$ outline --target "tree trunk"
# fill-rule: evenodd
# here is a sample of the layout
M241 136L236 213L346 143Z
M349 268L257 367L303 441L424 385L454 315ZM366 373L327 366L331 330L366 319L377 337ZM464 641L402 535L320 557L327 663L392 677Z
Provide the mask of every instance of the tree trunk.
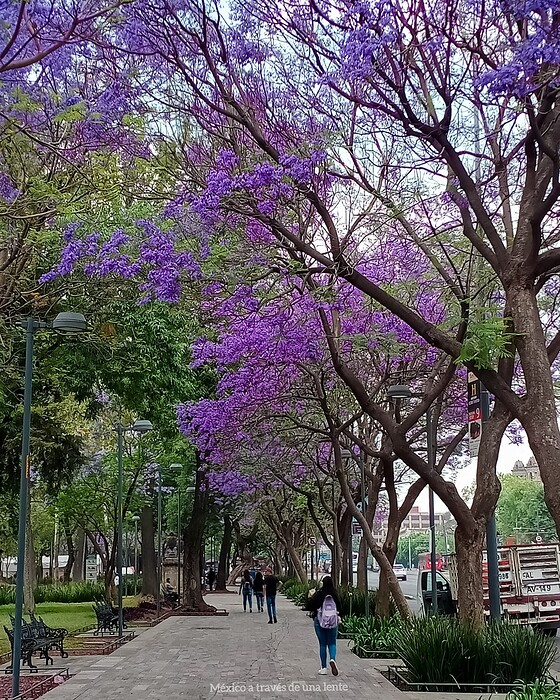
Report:
M341 553L340 563L341 567L340 574L340 579L342 587L350 585L348 556L349 550L349 543L352 536L351 529L351 523L352 519L348 508L344 513L340 520L339 529L341 548Z
M53 579L54 583L58 583L60 579L59 566L60 544L60 524L58 516L55 513L54 532L53 557L54 558L53 565Z
M71 577L71 573L73 568L76 557L76 552L73 541L72 532L65 527L65 534L68 552L68 559L66 565L64 569L63 579L65 583L69 582Z
M228 554L231 547L232 539L232 524L231 519L228 513L224 511L224 524L223 535L220 550L217 576L216 583L216 590L227 591L226 585L227 579L227 564Z
M484 623L483 595L482 580L483 575L482 566L482 554L484 543L484 527L480 526L474 529L465 529L458 523L455 535L458 580L460 584L458 588L458 615L460 619L476 627L482 627Z
M24 612L29 615L35 613L35 604L34 591L36 583L36 567L34 547L33 534L31 523L31 506L29 493L28 504L28 508L26 524L25 559L24 560Z
M86 553L86 546L87 540L83 529L79 528L77 532L76 541L76 556L72 573L73 582L80 582L84 581L84 568Z
M198 451L196 455L197 463L195 493L192 512L190 521L185 531L184 540L185 554L184 558L183 597L183 605L187 610L208 612L215 611L215 608L206 604L202 595L202 580L201 559L203 548L203 538L206 521L206 512L207 492L203 489L204 483L204 473L201 467Z
M303 564L300 556L292 541L289 535L286 538L286 547L289 558L292 565L295 573L298 579L303 583L307 583L308 578Z
M367 558L369 552L365 538L361 536L359 548L358 562L357 585L358 590L365 591L367 587Z
M158 594L157 565L156 560L154 518L153 509L151 505L144 505L140 514L141 534L142 578L142 595L156 598Z
M117 592L114 580L113 569L107 568L104 573L104 586L105 600L111 602L116 605L118 602L117 597Z
M383 551L392 569L396 557L401 523L399 515L399 509L394 474L394 464L392 460L382 460L383 464L386 488L389 501L389 508L387 533L383 547ZM390 614L390 594L389 585L386 572L381 570L379 587L376 604L376 614L382 617L388 617Z

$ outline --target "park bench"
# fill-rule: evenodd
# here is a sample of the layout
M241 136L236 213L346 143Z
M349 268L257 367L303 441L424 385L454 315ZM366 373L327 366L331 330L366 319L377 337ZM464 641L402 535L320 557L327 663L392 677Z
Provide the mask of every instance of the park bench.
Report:
M111 633L118 630L119 617L110 604L105 601L95 603L92 607L97 617L97 628L93 634L97 636L100 632L103 636L103 632ZM122 624L124 628L126 625Z
M50 639L51 643L50 649L54 649L59 651L61 658L67 658L68 654L64 649L64 640L68 634L68 630L64 628L50 628L41 617L36 618L32 613L30 616L30 623L24 623L33 637Z
M31 659L34 653L39 652L41 658L45 658L46 664L53 664L53 660L49 654L51 649L58 650L62 658L67 658L68 656L64 649L64 640L68 633L67 629L61 628L49 628L41 617L37 618L32 614L29 622L22 618L22 627L21 658L24 664L28 664L31 670L36 668L32 663ZM12 629L4 628L9 639L13 654L13 643L14 635L13 631L15 620L14 616L10 616Z
M31 672L37 672L37 667L32 662L32 658L33 654L39 651L41 656L45 658L47 666L50 660L52 666L53 660L48 653L51 642L47 639L42 639L26 637L22 628L21 650L20 657L24 665L28 665ZM13 659L14 635L14 630L9 628L4 625L4 629L8 637L10 643ZM5 673L12 673L12 667L5 668Z

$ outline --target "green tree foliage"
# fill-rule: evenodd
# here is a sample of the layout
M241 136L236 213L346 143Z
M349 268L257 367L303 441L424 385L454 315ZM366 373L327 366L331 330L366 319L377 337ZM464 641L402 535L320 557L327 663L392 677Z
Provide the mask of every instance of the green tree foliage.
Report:
M402 535L399 539L396 562L408 567L409 563L409 544L410 546L410 554L411 562L413 567L418 567L419 554L428 552L430 548L430 536L428 532L421 532ZM438 532L436 535L436 549L439 554L446 554L446 541L443 533ZM449 532L447 534L447 544L452 552L454 551L453 534Z
M556 540L554 523L546 506L544 498L544 489L541 482L508 474L500 477L502 488L496 511L497 528L503 542L509 537L516 537L518 543L531 542L538 534L546 541Z

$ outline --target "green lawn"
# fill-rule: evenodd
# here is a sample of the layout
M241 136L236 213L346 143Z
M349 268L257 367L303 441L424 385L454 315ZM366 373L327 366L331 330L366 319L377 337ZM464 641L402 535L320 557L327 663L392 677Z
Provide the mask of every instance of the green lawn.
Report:
M89 625L94 626L96 622L95 614L92 608L92 601L83 603L41 603L36 605L36 615L41 616L49 627L57 628L61 627L72 631ZM14 613L14 605L1 605L0 610L0 654L9 650L9 642L2 625L10 626L9 615ZM124 599L124 607L131 607L137 604L138 598L131 596Z

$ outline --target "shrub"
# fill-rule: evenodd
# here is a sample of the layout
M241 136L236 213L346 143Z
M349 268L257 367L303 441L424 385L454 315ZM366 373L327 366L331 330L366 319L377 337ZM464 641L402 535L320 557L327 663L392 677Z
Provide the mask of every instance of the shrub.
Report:
M352 615L361 617L365 616L366 598L366 592L362 590L342 588L338 590L341 606L340 614L343 618L349 616L351 611ZM369 591L369 611L371 616L375 615L377 591Z
M544 681L538 681L533 684L523 686L510 692L507 697L507 700L560 700L560 684L556 683L552 685L546 685Z
M394 651L396 647L397 634L409 623L396 614L388 618L372 617L364 618L366 617L357 618L357 622L354 627L353 642L352 650L359 655L364 652L368 654L375 651L385 652Z
M68 584L59 583L55 584L39 585L35 590L35 599L36 603L52 602L71 603L88 602L105 598L105 591L103 583L93 582L73 582ZM0 605L11 605L15 604L15 586L0 586Z
M555 652L554 641L525 626L502 623L481 629L475 629L461 623L454 618L436 617L417 619L408 626L397 628L395 635L395 648L406 666L408 680L415 683L434 683L481 684L512 685L518 682L529 683L544 679L554 658Z

